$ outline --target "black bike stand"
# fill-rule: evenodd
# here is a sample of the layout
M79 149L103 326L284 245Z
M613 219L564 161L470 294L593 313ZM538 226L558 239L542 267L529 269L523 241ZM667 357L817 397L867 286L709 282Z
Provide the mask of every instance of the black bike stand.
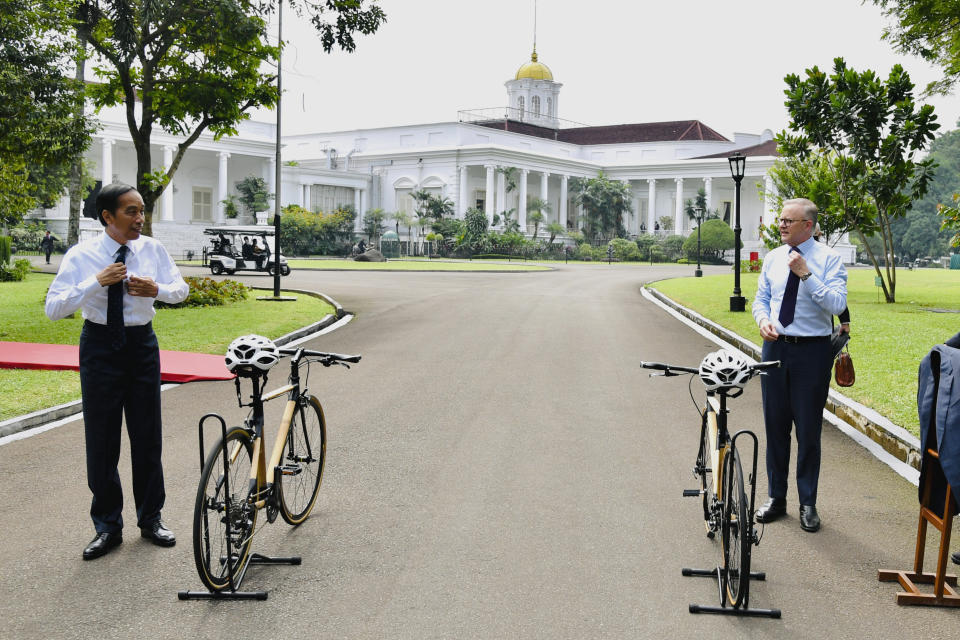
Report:
M233 589L221 591L178 591L178 600L197 600L201 599L228 600L250 599L255 600L266 600L268 596L267 591L240 591L236 590L244 576L242 576ZM264 565L300 565L302 561L300 556L288 557L268 557L253 552L247 566L255 564Z
M694 614L699 613L707 613L745 617L758 617L781 618L781 609L752 609L747 606L741 607L727 607L721 567L712 570L683 568L682 575L687 577L694 576L716 578L720 595L721 606L712 606L693 604L689 604L689 612ZM765 572L750 572L750 579L755 580L766 580Z

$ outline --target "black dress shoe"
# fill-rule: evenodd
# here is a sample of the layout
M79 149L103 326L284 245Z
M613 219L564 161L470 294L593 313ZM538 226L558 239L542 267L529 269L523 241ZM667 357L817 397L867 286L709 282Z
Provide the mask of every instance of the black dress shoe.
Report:
M786 500L783 498L770 498L756 513L756 518L757 522L764 523L772 522L778 519L782 516L786 514Z
M111 533L109 532L103 532L97 534L94 538L83 551L83 560L90 560L103 556L122 543L122 536L120 532Z
M153 525L141 528L141 536L148 539L156 545L166 547L171 547L175 545L176 539L173 533L165 526L161 520L157 520Z
M821 526L821 520L814 505L800 505L800 522L802 530L809 532L815 532L819 530Z

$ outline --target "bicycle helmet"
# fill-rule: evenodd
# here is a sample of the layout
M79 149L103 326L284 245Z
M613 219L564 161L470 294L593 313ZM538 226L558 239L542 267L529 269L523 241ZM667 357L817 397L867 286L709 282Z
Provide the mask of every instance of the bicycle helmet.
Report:
M727 350L719 350L706 355L700 365L699 374L708 391L722 389L743 388L750 377L749 363L740 354Z
M275 344L269 339L258 335L252 334L236 338L229 346L226 352L225 361L228 370L240 376L247 377L254 377L269 370L279 361L279 352Z

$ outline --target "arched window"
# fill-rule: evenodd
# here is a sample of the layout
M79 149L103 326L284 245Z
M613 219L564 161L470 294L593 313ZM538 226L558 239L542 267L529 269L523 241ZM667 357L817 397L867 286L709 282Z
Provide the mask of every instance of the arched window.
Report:
M534 117L540 117L540 100L539 96L533 96L531 100L532 109Z
M524 114L525 102L523 96L519 96L517 100L517 106L519 113L519 120L524 120Z

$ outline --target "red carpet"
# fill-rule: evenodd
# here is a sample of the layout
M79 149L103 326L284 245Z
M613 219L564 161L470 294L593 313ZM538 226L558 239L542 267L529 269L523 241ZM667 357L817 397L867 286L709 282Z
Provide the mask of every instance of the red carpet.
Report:
M79 370L78 347L74 345L10 342L0 341L0 368L67 370ZM160 350L161 381L179 383L206 380L228 380L234 377L226 368L223 356L176 351Z

